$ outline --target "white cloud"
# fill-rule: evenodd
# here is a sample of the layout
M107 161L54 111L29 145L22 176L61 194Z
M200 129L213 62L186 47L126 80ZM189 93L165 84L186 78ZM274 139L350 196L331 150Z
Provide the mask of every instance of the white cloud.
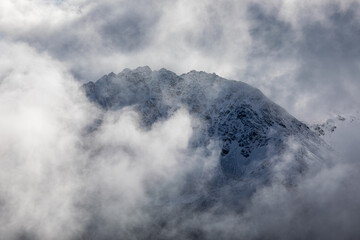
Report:
M180 74L194 69L214 72L228 78L245 81L264 91L267 95L296 116L306 121L320 120L327 117L330 111L351 111L360 102L356 94L359 87L357 79L358 72L356 67L360 57L356 48L359 14L359 1L286 1L276 0L264 3L257 1L177 1L114 1L110 0L104 1L77 0L55 1L36 0L30 1L13 1L5 0L1 2L0 29L1 36L12 41L22 41L62 62L68 66L75 77L82 82L94 80L109 72L119 72L125 67L134 68L147 64L154 69L167 68ZM338 93L343 95L335 104L328 104ZM354 48L351 53L346 48ZM316 115L311 112L315 107Z
M82 163L83 157L80 151L80 141L79 137L83 127L89 120L88 103L79 91L79 86L72 78L61 64L44 55L39 54L25 44L17 44L1 41L0 46L2 54L0 58L2 75L0 89L0 110L1 114L0 125L1 182L0 186L2 215L1 220L1 235L8 239L15 238L22 234L31 233L49 239L58 239L57 234L67 228L67 231L63 233L63 237L67 238L82 228L81 213L74 205L76 193L81 184L77 178L77 165Z
M213 153L205 158L201 151L188 151L188 142L192 134L193 120L185 110L179 110L168 120L154 124L150 130L141 129L136 112L130 108L104 115L87 101L79 85L64 66L59 62L46 55L39 53L25 44L0 41L1 54L0 58L2 75L0 89L0 157L0 197L1 221L0 234L7 239L17 239L23 237L33 237L37 239L69 239L92 233L88 228L92 224L99 228L97 221L103 221L102 229L95 231L99 238L119 234L126 236L127 232L132 233L132 227L144 225L151 223L148 210L142 209L154 206L165 199L172 202L179 197L190 176L203 175L196 185L201 192L202 183L210 177L218 155L218 149L214 148ZM101 128L89 135L86 130L94 121L103 116Z
M182 109L170 119L156 124L148 132L138 125L138 115L131 109L104 114L89 104L80 90L79 81L95 80L105 73L148 64L153 68L165 67L180 73L194 69L217 73L226 77L242 80L260 88L273 99L292 113L308 121L322 118L330 112L355 110L359 103L358 65L360 56L358 48L359 12L358 1L272 1L265 3L257 1L97 1L78 0L48 1L43 0L21 1L2 0L0 4L0 209L0 233L3 238L14 239L25 236L46 239L67 239L93 233L95 238L121 236L129 237L136 233L140 236L145 233L133 227L157 230L156 205L159 201L168 203L162 210L168 223L163 226L162 235L188 237L188 231L199 227L208 238L235 237L254 238L264 236L279 238L286 236L305 238L334 239L357 236L359 198L357 168L358 126L346 128L333 143L340 156L334 157L333 166L301 181L295 191L278 184L265 187L258 190L241 214L228 208L226 199L204 213L194 214L182 210L177 203L191 200L179 197L193 176L200 174L202 178L195 184L195 191L202 192L216 165L218 148L212 147L208 156L199 150L194 152L187 149L194 120ZM102 127L88 136L83 132L95 119L104 116ZM232 189L222 189L227 197L233 194ZM281 173L283 169L280 163L273 170Z

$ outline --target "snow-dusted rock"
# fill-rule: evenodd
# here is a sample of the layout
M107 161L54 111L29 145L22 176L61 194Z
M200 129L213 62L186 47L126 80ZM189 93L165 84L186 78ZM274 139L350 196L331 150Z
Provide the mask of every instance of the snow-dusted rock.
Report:
M179 76L172 72L165 69L153 71L148 67L140 67L134 70L126 69L118 74L111 73L104 76L95 82L89 82L83 86L89 99L108 111L115 111L127 106L134 106L141 115L143 127L149 127L159 119L165 119L181 107L186 108L192 116L198 119L202 124L194 128L194 135L191 140L191 148L206 147L210 140L215 140L220 144L219 161L223 174L228 178L246 179L250 177L267 179L274 170L273 166L278 162L284 161L284 155L289 156L291 154L290 164L285 165L287 176L284 181L291 181L295 176L305 172L312 163L321 162L320 149L324 143L308 126L294 118L283 109L263 95L261 91L245 83L238 81L227 80L216 75L203 72L193 71Z

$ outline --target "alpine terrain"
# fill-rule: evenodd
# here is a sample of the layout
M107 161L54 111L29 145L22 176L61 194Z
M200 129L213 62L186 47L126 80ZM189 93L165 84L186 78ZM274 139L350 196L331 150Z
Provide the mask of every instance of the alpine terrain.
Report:
M275 179L274 166L287 160L285 173L280 181L286 184L293 184L297 177L306 173L310 166L315 166L322 162L321 150L326 144L306 125L289 114L282 108L263 95L261 91L245 83L238 81L227 80L216 75L203 72L193 71L179 76L169 70L163 69L154 72L148 67L139 67L134 70L126 69L118 74L111 73L94 82L83 85L88 99L101 107L105 111L115 111L132 105L141 116L141 125L145 128L150 128L157 121L166 119L179 109L184 108L196 119L202 124L193 125L194 131L189 148L206 147L210 141L216 141L220 147L218 173L216 182L227 182L233 180L247 181L257 179L264 183ZM289 148L293 157L289 160L284 159L289 155ZM101 123L101 119L95 125L94 129Z

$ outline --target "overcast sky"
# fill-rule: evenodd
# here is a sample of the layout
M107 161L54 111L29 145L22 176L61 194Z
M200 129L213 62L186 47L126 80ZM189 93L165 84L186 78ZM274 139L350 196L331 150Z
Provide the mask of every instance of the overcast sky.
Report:
M145 65L155 70L166 68L180 74L195 69L217 74L223 77L246 82L262 90L268 97L304 122L322 121L334 114L351 114L357 111L360 103L360 1L330 0L148 0L0 0L0 236L4 239L112 239L133 239L153 231L162 231L163 236L185 238L180 231L199 227L212 239L314 239L358 239L360 216L359 160L360 121L343 123L328 140L337 153L330 151L325 163L331 163L316 174L304 177L296 188L289 189L280 184L259 187L240 215L224 204L216 205L213 210L197 214L183 214L175 205L186 186L188 176L202 174L199 183L193 183L197 192L211 178L213 170L217 167L221 149L213 141L205 151L188 151L188 143L193 133L194 118L181 109L165 121L159 121L149 131L139 128L139 116L131 107L104 114L88 101L79 87L82 83L96 80L105 74ZM161 212L176 217L165 226L154 226L154 216L158 216L156 201L163 197L170 202ZM99 129L92 133L84 134L84 130L100 118L104 121ZM296 144L285 151L285 159L294 159ZM225 191L223 196L233 196L232 187Z
M27 45L35 51L47 55L52 59L60 62L74 78L81 82L93 81L110 72L119 72L124 68L134 68L138 66L147 65L156 70L163 67L180 74L195 69L217 74L227 78L243 81L261 89L266 95L297 117L304 121L325 120L330 114L355 112L360 102L359 93L360 89L360 14L359 1L339 0L303 0L299 1L281 0L262 1L254 0L206 0L202 1L182 0L104 0L100 1L88 0L1 0L0 5L0 41Z

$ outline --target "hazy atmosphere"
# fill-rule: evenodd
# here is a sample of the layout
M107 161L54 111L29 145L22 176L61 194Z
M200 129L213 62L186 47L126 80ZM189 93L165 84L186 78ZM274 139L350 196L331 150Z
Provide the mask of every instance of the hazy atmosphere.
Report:
M336 0L291 1L287 0L256 1L214 0L194 1L186 0L0 0L0 239L23 239L240 239L360 239L360 163L359 159L360 129L359 114L360 94L360 1ZM227 154L221 140L210 137L197 145L196 138L207 124L187 106L175 107L147 127L142 126L143 117L134 103L120 108L102 107L88 100L89 94L83 91L82 85L90 81L94 82L110 72L119 73L126 68L135 69L140 66L148 66L161 77L161 68L168 69L179 76L192 70L214 73L226 79L244 82L260 90L269 98L301 122L310 125L323 123L340 115L346 118L331 135L319 136L308 133L283 140L281 154L275 157L268 155L270 181L240 181L231 179L228 185L209 191L209 185L219 185L218 175L220 154ZM299 167L293 162L303 148L315 150L306 152L310 160L304 160L306 173L300 170L302 177L290 185L284 184L288 170ZM190 204L195 198L201 203L201 210ZM244 198L245 185L250 187L248 198ZM170 107L174 100L163 97ZM311 136L311 142L305 142L303 136ZM211 195L211 200L198 200ZM316 150L320 144L325 150Z

